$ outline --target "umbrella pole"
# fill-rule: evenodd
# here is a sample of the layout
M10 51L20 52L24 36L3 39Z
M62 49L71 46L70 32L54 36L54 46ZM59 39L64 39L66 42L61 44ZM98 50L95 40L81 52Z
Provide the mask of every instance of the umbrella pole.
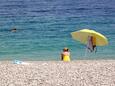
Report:
M87 57L87 52L88 54L87 50L88 51L87 47L85 50L85 54L84 57Z

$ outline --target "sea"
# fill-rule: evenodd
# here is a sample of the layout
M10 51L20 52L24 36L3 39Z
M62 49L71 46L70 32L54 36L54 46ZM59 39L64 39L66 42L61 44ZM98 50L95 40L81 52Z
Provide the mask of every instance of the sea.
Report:
M92 59L96 60L101 59L115 59L115 0L0 0L0 60L21 60L48 61L59 61L60 59L60 55L64 47L68 47L70 52L71 52L71 59L74 60L83 60ZM89 53L88 51L86 55L86 45L83 44L78 41L72 39L71 34L71 32L77 31L85 28L92 29L102 34L108 38L109 44L105 46L97 46L97 52ZM17 32L14 32L10 31L14 28L18 29L15 31Z

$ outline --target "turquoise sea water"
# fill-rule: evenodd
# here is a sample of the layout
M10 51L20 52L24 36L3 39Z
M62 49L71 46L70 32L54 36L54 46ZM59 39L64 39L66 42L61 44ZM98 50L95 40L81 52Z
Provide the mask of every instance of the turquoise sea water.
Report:
M0 60L11 60L15 59L24 60L59 60L60 54L61 50L62 51L63 47L67 47L69 48L71 52L71 56L73 60L80 59L115 59L115 4L114 6L115 0L0 0ZM83 29L84 28L88 28L93 29L103 34L107 37L109 41L109 45L107 46L101 47L97 47L97 53L95 54L89 54L85 57L84 58L85 52L85 45L81 44L80 42L74 41L71 37L70 33L77 30ZM13 27L17 28L17 32L14 32L14 33L10 31Z

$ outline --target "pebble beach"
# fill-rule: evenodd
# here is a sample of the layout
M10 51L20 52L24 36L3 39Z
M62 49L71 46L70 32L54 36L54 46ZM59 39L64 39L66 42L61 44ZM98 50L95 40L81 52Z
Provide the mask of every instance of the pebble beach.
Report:
M15 64L11 61L0 61L0 86L115 86L115 60L80 60L76 61L67 62L57 61L28 61L24 62L27 64Z

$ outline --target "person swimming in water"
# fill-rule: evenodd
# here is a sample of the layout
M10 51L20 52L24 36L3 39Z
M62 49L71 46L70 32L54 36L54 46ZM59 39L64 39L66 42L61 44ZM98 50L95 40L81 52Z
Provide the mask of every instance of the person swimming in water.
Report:
M11 29L11 32L16 32L17 30L18 29L15 28Z
M61 54L61 60L64 61L70 61L70 53L68 48L64 48L62 53Z

